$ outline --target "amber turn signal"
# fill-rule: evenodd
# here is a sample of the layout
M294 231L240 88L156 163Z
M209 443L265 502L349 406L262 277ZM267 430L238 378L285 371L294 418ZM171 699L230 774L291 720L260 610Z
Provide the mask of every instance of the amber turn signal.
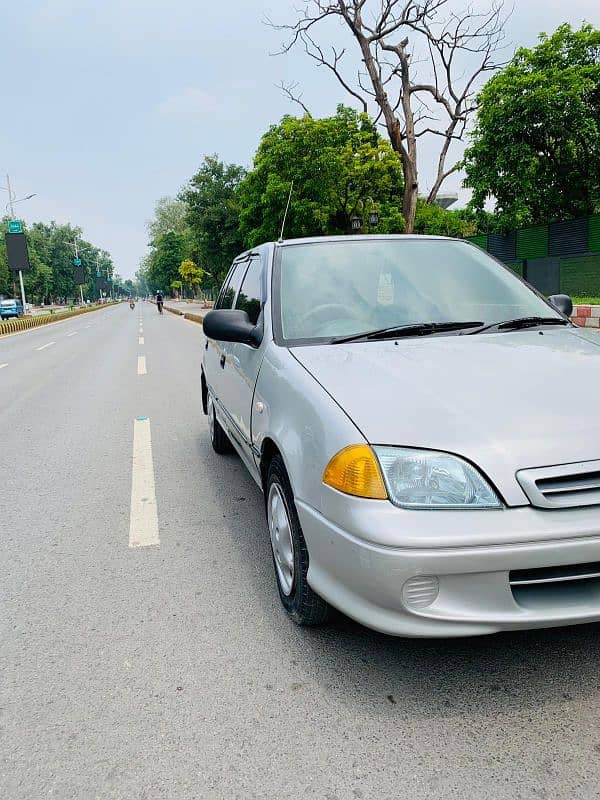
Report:
M323 482L327 485L349 495L373 499L387 499L387 494L377 459L369 446L365 444L358 444L349 446L340 451L330 460L323 474Z

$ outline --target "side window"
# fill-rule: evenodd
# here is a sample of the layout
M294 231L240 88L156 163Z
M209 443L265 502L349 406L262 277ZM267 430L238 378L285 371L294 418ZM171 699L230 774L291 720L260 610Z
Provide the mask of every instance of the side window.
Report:
M262 262L260 257L254 257L250 262L242 283L234 308L246 311L250 320L253 325L257 324L260 315L262 304Z
M223 308L223 304L225 293L231 277L233 271L231 268L226 276L225 280L220 289L214 307L215 309L219 309Z
M229 279L222 289L215 308L220 309L231 309L243 276L245 270L248 263L247 260L236 264L230 273Z

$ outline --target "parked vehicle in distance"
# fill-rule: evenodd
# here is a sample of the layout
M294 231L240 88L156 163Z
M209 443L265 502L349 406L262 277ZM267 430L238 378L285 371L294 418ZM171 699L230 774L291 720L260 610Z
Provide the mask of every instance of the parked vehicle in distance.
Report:
M503 265L469 242L433 237L403 236L355 236L306 239L264 244L236 258L214 306L204 319L206 342L201 373L202 399L215 452L237 451L263 492L278 589L284 608L300 625L324 622L330 605L371 628L401 636L459 636L600 621L600 343L597 332L577 328L568 320L573 306L564 294L546 300Z
M0 300L0 319L18 318L23 316L24 311L23 306L20 300L14 298L8 299Z

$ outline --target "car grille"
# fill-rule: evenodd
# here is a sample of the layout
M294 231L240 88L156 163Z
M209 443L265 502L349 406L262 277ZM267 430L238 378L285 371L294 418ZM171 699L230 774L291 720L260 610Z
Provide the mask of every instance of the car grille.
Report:
M554 509L596 505L600 505L600 461L590 461L536 469L521 470L517 472L516 477L531 503L535 506L548 509Z
M592 579L600 579L600 562L593 562L589 563L553 567L513 570L509 572L509 582L512 587L587 580Z
M509 584L515 602L523 607L533 609L559 609L594 606L600 608L600 562L587 563L555 567L513 570L509 572Z

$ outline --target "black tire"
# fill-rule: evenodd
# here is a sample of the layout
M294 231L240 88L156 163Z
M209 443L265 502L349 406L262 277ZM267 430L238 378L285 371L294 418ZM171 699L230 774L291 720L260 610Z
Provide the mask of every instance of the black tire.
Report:
M282 587L273 550L271 543L274 567L280 598L285 610L295 623L302 626L316 626L326 622L330 609L326 601L316 594L308 584L307 577L309 562L309 554L297 514L292 488L282 458L277 454L270 462L267 474L265 498L268 503L271 488L275 483L283 496L290 526L293 545L294 572L291 592L287 595ZM269 524L269 516L267 511L267 524Z
M223 455L233 452L233 447L226 433L216 418L214 403L209 394L208 401L208 414L212 419L212 425L209 418L209 429L211 442L213 449L217 454Z

